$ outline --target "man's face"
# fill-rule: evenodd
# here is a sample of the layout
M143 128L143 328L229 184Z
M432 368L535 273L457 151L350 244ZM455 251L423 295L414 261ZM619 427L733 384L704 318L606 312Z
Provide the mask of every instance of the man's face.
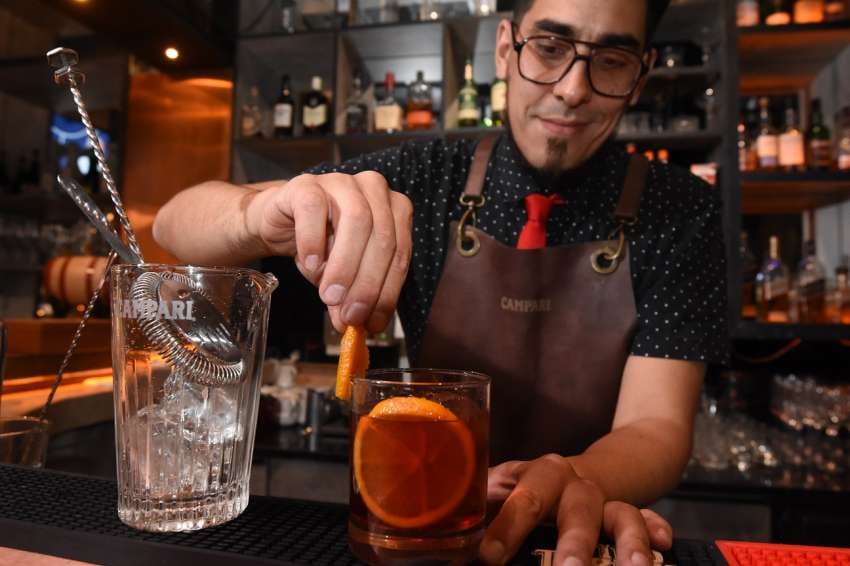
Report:
M588 159L613 132L626 106L637 102L644 79L628 99L606 97L594 92L587 78L587 61L576 61L570 70L558 83L540 86L525 79L519 74L517 63L518 54L513 47L510 22L502 21L498 31L496 50L496 73L508 83L507 109L509 128L522 154L533 167L554 174L576 167ZM546 35L628 48L642 54L645 34L646 2L633 0L535 0L518 25L517 40L535 35ZM588 47L578 45L578 54L587 54Z

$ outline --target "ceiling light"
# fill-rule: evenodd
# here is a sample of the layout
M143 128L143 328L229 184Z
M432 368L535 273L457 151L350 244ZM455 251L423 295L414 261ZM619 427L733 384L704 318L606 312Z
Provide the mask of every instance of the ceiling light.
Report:
M180 54L179 50L174 47L167 47L164 52L165 57L170 60L175 60L179 58Z

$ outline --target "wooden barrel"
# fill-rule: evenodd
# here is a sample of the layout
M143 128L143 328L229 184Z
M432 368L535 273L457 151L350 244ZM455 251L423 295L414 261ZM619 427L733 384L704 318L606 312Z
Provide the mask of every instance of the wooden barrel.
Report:
M45 266L43 272L43 283L46 293L50 296L71 305L87 304L105 270L107 258L103 256L73 255L52 257Z

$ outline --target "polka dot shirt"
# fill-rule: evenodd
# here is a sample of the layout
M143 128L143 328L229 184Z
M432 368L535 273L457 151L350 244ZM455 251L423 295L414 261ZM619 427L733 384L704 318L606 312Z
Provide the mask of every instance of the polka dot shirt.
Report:
M679 167L654 162L651 166L640 207L638 223L627 230L630 252L632 280L637 312L637 329L631 347L631 355L728 364L726 271L719 195L715 189ZM474 140L431 140L406 143L386 150L361 156L338 165L322 164L307 171L313 173L341 172L351 174L372 169L382 174L393 189L407 195L414 205L413 253L408 277L400 297L399 312L414 363L445 260L449 239L449 222L459 219L463 211L458 199L463 190L475 146ZM478 227L504 244L514 247L526 219L524 197L530 193L559 193L567 203L554 207L547 225L547 245L553 246L607 239L614 227L613 213L621 191L629 156L618 144L606 143L587 163L555 180L542 177L526 163L509 135L503 134L495 147L487 169L484 192L488 202L478 212Z

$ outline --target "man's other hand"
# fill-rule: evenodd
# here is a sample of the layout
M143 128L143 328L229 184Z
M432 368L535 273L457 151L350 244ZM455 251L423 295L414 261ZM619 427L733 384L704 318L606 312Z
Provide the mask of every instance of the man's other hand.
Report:
M654 512L617 501L606 501L603 493L595 484L578 476L566 458L553 454L531 461L510 461L490 469L488 481L488 504L502 507L488 528L480 548L480 557L486 564L497 565L505 564L518 550L530 532L543 520L556 520L558 529L558 538L554 563L561 566L590 566L600 530L606 533L616 544L617 564L621 566L652 566L652 549L668 550L672 543L672 529L668 523Z
M393 313L406 276L412 250L412 205L407 197L391 190L383 175L370 171L352 175L337 173L318 175L300 175L280 186L258 192L247 206L247 227L251 236L260 240L269 255L293 256L301 273L318 287L320 297L328 307L334 326L340 331L347 325L365 325L371 332L379 332L385 328Z

